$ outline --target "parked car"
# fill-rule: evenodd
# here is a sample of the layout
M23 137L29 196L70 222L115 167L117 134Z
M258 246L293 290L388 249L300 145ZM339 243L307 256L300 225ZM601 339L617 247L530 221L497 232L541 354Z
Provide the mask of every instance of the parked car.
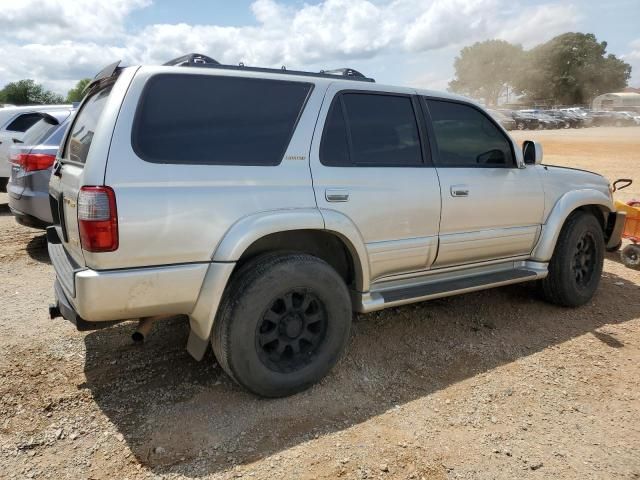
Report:
M625 112L605 111L595 111L591 113L593 124L593 126L615 126L619 127L624 126L631 126L635 125L635 121L633 117Z
M562 122L562 128L582 128L584 125L584 120L577 115L570 112L559 110L545 110L543 113L553 118Z
M496 110L488 109L487 112L507 130L513 130L517 128L516 121L510 116L508 116L500 111Z
M516 128L519 130L535 130L540 128L540 123L538 119L534 116L530 114L519 111L510 111L511 115L516 123Z
M546 114L539 110L522 110L519 112L530 115L534 117L538 120L540 129L557 129L565 127L565 122L550 116Z
M24 134L27 130L41 118L41 112L49 113L70 108L70 105L33 105L29 106L9 107L0 108L0 191L6 191L7 182L10 172L9 157L9 150L10 146L21 141Z
M45 228L52 223L52 217L49 198L49 181L53 164L62 138L73 112L71 108L66 110L59 110L49 114L43 113L42 118L28 130L23 137L22 143L14 144L10 150L11 174L7 188L9 196L9 207L17 222L23 225L36 228Z
M540 281L544 299L571 308L589 302L599 284L606 246L618 246L624 215L616 214L607 180L595 172L542 165L542 146L528 140L521 149L487 112L470 100L453 94L377 84L352 69L318 73L219 64L199 54L156 66L121 68L116 62L95 78L67 133L51 175L50 190L55 226L47 228L48 248L56 274L55 301L49 315L69 319L81 330L97 328L127 319L141 318L136 338L142 338L152 321L179 313L188 316L191 329L186 350L199 361L210 343L221 366L236 382L258 395L277 397L303 390L319 380L331 369L347 345L353 311L364 312L524 281Z

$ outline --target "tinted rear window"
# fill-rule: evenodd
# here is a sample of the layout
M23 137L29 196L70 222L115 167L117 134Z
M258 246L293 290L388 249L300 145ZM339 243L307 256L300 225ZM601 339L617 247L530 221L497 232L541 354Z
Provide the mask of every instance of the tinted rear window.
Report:
M22 139L24 145L39 145L45 140L59 127L59 123L54 123L52 119L45 117L43 117L30 128L26 132Z
M154 77L148 82L139 105L132 134L132 145L138 156L147 161L156 163L242 165L276 165L281 162L298 119L312 86L308 83L286 81L216 76L167 74Z
M111 91L111 86L97 92L87 99L77 114L67 141L64 158L79 163L85 163L98 122L106 105L108 97Z

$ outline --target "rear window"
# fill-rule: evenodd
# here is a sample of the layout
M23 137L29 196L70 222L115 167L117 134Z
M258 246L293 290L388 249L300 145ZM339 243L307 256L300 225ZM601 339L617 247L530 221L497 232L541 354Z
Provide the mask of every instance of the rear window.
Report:
M263 166L278 165L282 159L312 86L308 83L287 81L218 76L165 74L153 77L146 86L136 114L132 136L132 144L137 156L153 163Z
M105 107L111 90L111 86L97 92L88 98L77 114L67 141L64 158L79 163L85 163L98 122Z
M30 128L25 134L22 139L23 144L28 145L39 145L51 135L59 126L59 124L49 117L43 117Z

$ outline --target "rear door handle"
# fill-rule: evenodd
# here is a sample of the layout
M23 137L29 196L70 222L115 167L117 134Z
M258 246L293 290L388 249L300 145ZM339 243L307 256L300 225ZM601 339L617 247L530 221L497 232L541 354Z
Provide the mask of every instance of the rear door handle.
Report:
M325 192L325 197L328 202L347 202L349 199L349 191L342 189L327 189Z
M451 185L450 190L451 196L456 197L468 197L469 195L469 189L467 185Z

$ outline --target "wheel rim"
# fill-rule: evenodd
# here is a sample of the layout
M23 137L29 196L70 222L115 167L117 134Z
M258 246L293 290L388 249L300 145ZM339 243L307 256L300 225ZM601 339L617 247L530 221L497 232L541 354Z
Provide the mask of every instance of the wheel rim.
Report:
M580 286L587 286L593 277L596 263L596 247L594 237L589 233L585 233L577 242L574 252L573 270L576 283Z
M325 306L316 295L306 289L296 289L277 296L272 301L270 305L264 313L258 325L256 335L256 348L260 359L265 366L274 371L285 373L289 373L300 369L311 362L323 342L326 335L328 320Z

